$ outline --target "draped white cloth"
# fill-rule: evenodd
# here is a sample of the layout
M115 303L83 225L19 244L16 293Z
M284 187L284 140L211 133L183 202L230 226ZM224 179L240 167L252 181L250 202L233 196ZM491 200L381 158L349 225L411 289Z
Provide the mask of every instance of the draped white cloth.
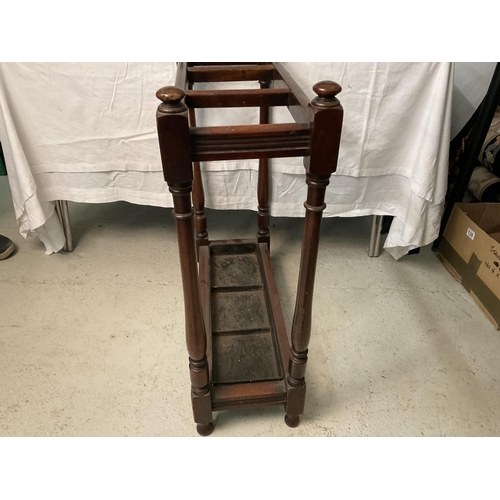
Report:
M53 201L58 199L92 203L119 201L167 207L172 206L172 200L162 176L155 121L156 89L174 83L175 63L0 63L0 139L5 155L16 215L22 236L35 236L43 240L48 254L61 250L64 242L63 232L55 214ZM452 63L287 63L286 67L310 97L315 97L311 86L321 79L333 79L344 87L339 97L345 112L338 169L327 191L325 216L395 215L394 221L384 246L397 260L413 248L428 244L437 238L446 188L452 108L453 68ZM202 165L207 207L222 209L256 209L257 161L208 162ZM306 190L302 158L272 159L270 208L273 216L303 216ZM257 109L233 109L201 110L197 115L199 125L217 125L257 123ZM292 120L285 107L273 110L274 122Z

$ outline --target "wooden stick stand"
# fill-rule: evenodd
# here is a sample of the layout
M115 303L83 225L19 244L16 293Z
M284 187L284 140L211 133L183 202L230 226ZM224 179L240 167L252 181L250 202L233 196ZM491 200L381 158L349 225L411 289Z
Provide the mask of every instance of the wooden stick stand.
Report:
M162 103L158 106L157 121L160 149L165 179L173 196L184 294L186 332L194 419L200 435L208 435L213 431L212 412L225 410L272 405L284 405L286 425L297 427L305 402L305 375L311 328L312 301L322 213L325 207L324 198L330 176L336 169L342 124L343 110L336 96L342 89L332 81L321 81L312 88L317 95L311 103L281 63L179 63L175 87L164 87L156 93ZM288 339L270 258L269 205L269 158L303 156L308 190L299 279L290 345ZM258 229L255 239L211 241L208 237L200 161L259 158L258 201ZM228 127L196 127L195 108L260 107L260 125ZM261 89L208 91L195 89L197 82L248 81L259 81ZM287 106L296 123L268 124L270 106Z

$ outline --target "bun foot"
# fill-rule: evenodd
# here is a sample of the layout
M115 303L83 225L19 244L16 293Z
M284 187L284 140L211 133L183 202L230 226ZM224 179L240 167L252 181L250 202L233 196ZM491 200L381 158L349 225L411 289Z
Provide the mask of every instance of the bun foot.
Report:
M197 432L202 436L208 436L213 432L214 428L214 426L212 422L211 422L207 424L197 424Z
M294 428L298 427L298 426L300 422L300 417L298 416L291 417L287 415L285 415L285 419L284 417L285 422L288 427Z

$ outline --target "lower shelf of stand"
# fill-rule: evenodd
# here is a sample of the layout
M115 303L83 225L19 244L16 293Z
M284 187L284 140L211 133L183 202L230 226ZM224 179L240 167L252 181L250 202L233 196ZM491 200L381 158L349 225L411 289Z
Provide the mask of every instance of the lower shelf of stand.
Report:
M208 246L201 246L199 255L201 298L208 340L207 352L211 377L212 406L214 410L281 404L286 402L285 371L288 364L289 345L267 244L254 240L224 240L210 242Z
M286 386L284 380L274 381L229 384L221 384L212 386L211 390L212 406L212 410L224 410L284 404L286 403Z

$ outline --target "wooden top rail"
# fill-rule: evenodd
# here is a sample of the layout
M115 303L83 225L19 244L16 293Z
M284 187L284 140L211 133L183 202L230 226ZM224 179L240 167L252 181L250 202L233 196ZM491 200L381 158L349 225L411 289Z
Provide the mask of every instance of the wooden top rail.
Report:
M288 108L292 116L297 123L305 122L309 121L307 113L310 101L302 89L288 72L282 63L275 62L274 65L276 70L274 78L271 85L276 88L288 88L293 96L293 97Z
M217 66L201 66L187 67L187 77L189 82L218 82L241 81L250 81L259 80L270 81L273 77L275 68L273 64L263 65L241 65L235 66L231 65Z
M267 158L301 156L309 155L310 129L308 124L260 124L262 125L207 127L195 127L190 130L190 142L193 161L206 161Z
M271 63L253 62L190 62L189 61L188 66L192 67L193 66L232 66L236 65L240 66L247 65L272 64Z
M175 82L175 86L185 91L187 90L189 85L187 77L187 71L188 63L184 62L180 62L177 66L176 77Z
M286 106L290 104L290 98L291 94L289 88L274 88L272 89L227 90L188 90L186 93L185 103L190 108L206 108L229 107L249 107L272 106Z

